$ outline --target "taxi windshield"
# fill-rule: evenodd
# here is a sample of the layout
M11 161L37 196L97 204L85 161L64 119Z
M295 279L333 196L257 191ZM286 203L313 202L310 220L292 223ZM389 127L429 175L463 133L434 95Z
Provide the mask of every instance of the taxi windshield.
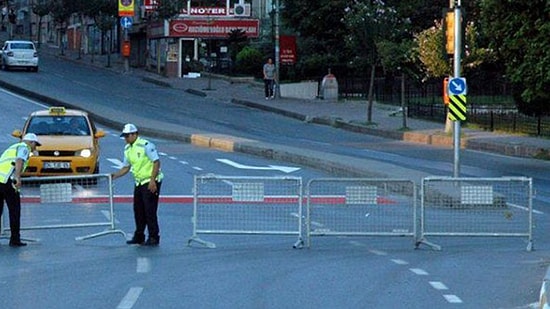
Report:
M27 128L26 133L34 133L37 135L58 135L81 136L90 135L90 128L85 116L35 116L30 119Z

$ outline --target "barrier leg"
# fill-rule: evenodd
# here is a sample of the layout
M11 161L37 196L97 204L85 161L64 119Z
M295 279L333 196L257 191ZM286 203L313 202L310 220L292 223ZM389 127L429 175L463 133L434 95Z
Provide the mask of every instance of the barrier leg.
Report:
M188 241L188 246L191 246L192 242L196 242L208 248L214 249L215 247L216 249L216 245L212 242L205 241L195 236L192 236Z

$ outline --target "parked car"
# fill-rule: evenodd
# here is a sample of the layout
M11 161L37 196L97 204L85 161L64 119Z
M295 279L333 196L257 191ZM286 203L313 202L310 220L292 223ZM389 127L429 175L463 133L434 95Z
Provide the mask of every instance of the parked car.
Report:
M31 113L24 125L23 130L14 130L11 134L19 139L27 133L35 133L42 145L37 147L37 151L29 157L29 163L22 176L49 176L99 174L99 156L100 152L99 139L105 136L105 132L97 129L92 120L85 111L66 109L62 107L51 107L46 110L42 110Z
M37 72L39 65L39 60L38 53L33 42L29 41L19 40L9 40L4 42L4 44L1 50L1 58L0 56L1 64L1 68L4 70L8 70L11 68L25 68L32 71Z

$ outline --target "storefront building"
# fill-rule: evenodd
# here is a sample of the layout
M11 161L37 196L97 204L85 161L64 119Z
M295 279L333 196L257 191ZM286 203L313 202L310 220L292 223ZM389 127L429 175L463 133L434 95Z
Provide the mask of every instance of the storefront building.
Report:
M249 38L258 38L260 29L260 19L252 16L252 5L243 1L234 0L209 1L213 6L201 6L202 1L196 1L190 0L187 7L177 18L148 24L147 30L146 65L150 69L168 77L182 77L200 68L208 71L215 67L219 67L225 61L230 61L227 40L230 33L236 30L240 30Z

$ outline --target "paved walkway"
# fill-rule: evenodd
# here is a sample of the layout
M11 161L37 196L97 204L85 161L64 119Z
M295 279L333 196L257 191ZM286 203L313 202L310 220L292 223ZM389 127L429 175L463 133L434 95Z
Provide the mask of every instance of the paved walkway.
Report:
M453 143L452 133L445 133L445 124L409 118L406 121L407 127L404 131L402 113L396 113L398 107L374 103L372 114L372 122L369 126L365 125L367 117L367 103L363 101L347 101L329 102L321 100L307 100L287 98L280 98L273 100L265 100L262 84L256 81L245 82L241 79L230 79L224 76L205 76L198 78L166 78L155 73L136 68L130 68L129 72L125 72L122 57L117 54L111 54L110 67L106 68L107 60L107 55L79 55L77 50L65 50L63 57L59 48L49 43L41 43L40 54L54 56L61 60L112 70L124 74L130 74L140 76L146 80L163 86L181 89L196 94L216 99L266 110L307 121L323 124L336 126L346 129L413 142L422 143L452 147ZM548 139L468 129L462 127L461 144L464 148L491 152L513 156L528 157L536 156L541 158L550 159L550 140ZM0 32L0 41L7 40L7 32Z
M167 78L143 69L130 68L129 72L125 72L122 58L117 54L111 55L110 67L106 68L107 60L105 55L95 56L93 63L91 55L81 55L80 60L77 52L68 50L61 57L59 48L44 42L39 53L53 56L65 61L70 61L84 65L100 67L121 73L141 76L145 80L163 86L181 89L191 93L237 104L241 104L312 122L340 127L345 129L414 142L452 147L453 143L452 133L445 133L445 124L410 118L406 119L407 129L403 128L403 118L397 107L374 103L371 125L365 125L367 117L367 101L344 101L332 102L316 99L311 100L287 98L280 98L272 100L265 100L263 93L263 84L248 79L230 78L223 76L204 76L197 78ZM462 128L461 144L464 148L491 152L514 156L527 157L539 156L546 159L550 158L550 140L541 138L483 131Z

